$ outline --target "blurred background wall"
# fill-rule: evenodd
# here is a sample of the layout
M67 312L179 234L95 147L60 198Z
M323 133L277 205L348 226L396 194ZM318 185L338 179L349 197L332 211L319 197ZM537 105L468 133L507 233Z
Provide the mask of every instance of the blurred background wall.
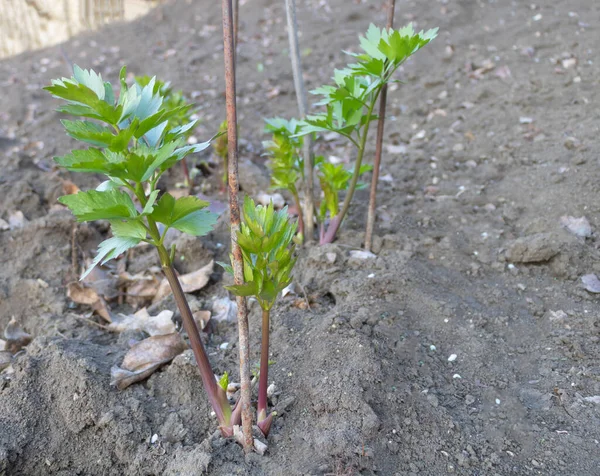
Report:
M52 45L65 41L71 36L85 30L94 29L101 25L112 21L129 20L144 14L161 0L0 0L0 58L17 54L24 51Z

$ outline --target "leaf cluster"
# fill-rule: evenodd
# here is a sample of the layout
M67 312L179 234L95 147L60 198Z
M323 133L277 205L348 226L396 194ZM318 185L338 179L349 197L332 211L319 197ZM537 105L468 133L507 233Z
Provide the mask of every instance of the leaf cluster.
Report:
M304 135L316 132L333 131L345 136L358 146L361 130L369 121L377 119L376 115L367 112L378 96L382 86L391 81L394 73L403 62L437 36L437 29L415 33L412 24L400 29L381 29L371 24L365 36L359 38L362 53L347 53L357 61L334 71L333 85L324 85L310 92L322 98L314 105L325 107L325 111L306 118L301 125L300 135Z
M318 171L318 177L323 194L323 199L320 204L319 209L319 219L323 222L327 216L328 211L330 218L334 218L339 212L339 193L348 189L349 184L354 172L346 169L343 164L335 164L324 161L323 156L315 157L316 164ZM371 170L372 166L362 164L358 173L361 175ZM360 187L364 187L364 184L359 184Z
M278 117L265 120L265 132L272 134L271 140L263 141L263 145L267 154L270 158L268 165L271 172L271 188L274 190L288 190L298 200L298 194L297 181L304 179L304 161L301 152L303 142L303 138L297 135L300 131L300 122L294 119L288 120Z
M181 126L192 122L193 108L186 99L182 91L176 91L171 87L170 82L165 82L155 79L153 92L160 94L163 98L163 108L171 110L177 108L180 112L169 119L167 127L170 129ZM143 88L152 81L152 77L145 75L143 76L135 76L134 81ZM188 129L185 134L186 138L192 135L194 129ZM183 109L182 106L189 106L187 109Z
M272 203L267 206L258 205L246 195L243 206L243 219L237 240L242 252L244 264L244 284L225 286L234 294L240 296L255 296L262 308L268 311L272 307L278 295L291 281L291 272L295 263L293 238L296 232L297 223L290 221L286 208L276 211ZM233 270L231 265L220 263L226 271L233 274Z
M185 134L194 127L195 121L173 126L169 122L189 110L189 105L168 105L156 80L151 77L143 87L137 83L128 86L125 81L126 69L122 68L120 74L120 93L116 99L111 83L103 81L101 75L75 66L73 77L53 80L52 85L44 88L54 96L67 102L58 111L87 119L62 121L68 135L93 147L75 151L54 160L61 166L73 172L89 172L103 174L107 179L97 189L61 197L59 201L67 206L79 221L109 220L114 236L100 244L98 255L83 277L98 263L103 263L143 241L162 246L166 231L171 227L193 235L205 235L216 222L216 215L204 210L209 204L195 197L184 197L176 199L166 192L158 199L157 181L163 173L186 155L203 150L209 146L210 141L192 145L185 145ZM161 236L155 223L163 223L164 230Z

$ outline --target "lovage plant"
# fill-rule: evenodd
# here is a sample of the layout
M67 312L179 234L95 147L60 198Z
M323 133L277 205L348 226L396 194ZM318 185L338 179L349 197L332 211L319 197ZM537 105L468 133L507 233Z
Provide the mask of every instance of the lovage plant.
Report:
M101 243L91 267L83 274L82 279L97 265L106 262L143 241L156 247L164 273L172 290L201 373L203 383L223 434L231 436L234 424L239 424L239 412L231 408L224 389L217 383L198 330L173 266L175 249L167 250L164 243L167 232L171 227L194 236L206 235L218 219L216 215L206 210L208 203L193 196L188 196L176 199L167 192L160 196L156 185L162 174L187 155L207 148L211 141L185 146L185 133L194 126L195 121L169 128L169 120L185 112L189 105L170 107L165 104L153 78L143 87L136 83L128 87L125 81L126 71L123 67L120 74L121 92L116 99L111 83L103 81L99 74L74 66L74 77L53 80L51 86L45 88L55 97L67 101L57 110L86 120L62 120L68 134L75 139L91 145L88 149L74 150L69 154L55 159L58 164L70 171L103 174L108 178L97 189L61 197L59 201L67 206L79 221L109 220L113 236Z
M322 86L310 92L323 98L314 105L325 107L323 112L308 116L302 121L298 135L305 135L332 131L344 136L357 148L356 162L344 201L338 213L329 217L330 221L327 229L321 231L321 244L333 241L340 226L347 213L357 186L368 138L370 123L377 118L374 108L384 84L394 81L393 76L396 71L409 57L436 37L437 29L416 33L411 24L399 30L383 29L371 25L365 36L360 38L361 54L349 53L356 62L334 72L334 84ZM325 223L321 222L321 227L325 227Z
M267 402L270 311L275 303L278 295L291 281L291 272L295 263L293 239L296 232L297 222L290 222L286 207L276 212L272 203L267 206L258 205L246 195L243 207L243 219L237 239L242 252L244 264L244 284L225 286L236 296L255 297L262 310L262 335L257 414L257 423L264 435L268 435L272 421L272 414L268 414ZM233 274L233 268L227 264L221 264L229 273Z

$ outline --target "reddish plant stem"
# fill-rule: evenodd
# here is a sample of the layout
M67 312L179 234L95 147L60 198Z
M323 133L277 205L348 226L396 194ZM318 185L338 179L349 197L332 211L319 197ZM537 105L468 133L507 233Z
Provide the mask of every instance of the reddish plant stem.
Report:
M225 393L218 386L203 344L201 340L199 331L188 304L178 278L172 265L166 264L169 259L168 254L163 247L162 251L159 247L159 255L161 255L162 269L172 290L177 305L181 315L184 328L189 338L191 347L201 374L202 380L210 402L213 409L219 422L221 431L224 435L229 433L230 420L231 416L231 409Z
M364 247L367 251L371 251L372 245L372 239L376 215L376 197L380 168L386 109L387 89L387 84L382 85L380 100L378 126L377 130L376 143L372 180L370 190L370 196L367 219ZM390 29L393 27L393 23L395 8L395 0L389 0L388 7L387 28Z
M263 309L262 314L262 330L261 353L259 380L258 399L257 410L259 423L267 417L267 398L269 355L269 341L270 311Z
M369 119L364 126L363 134L360 140L357 158L355 163L353 175L343 203L340 211L336 216L332 218L323 237L321 238L320 243L321 245L329 243L332 243L342 222L348 211L357 185L367 140L368 136L369 126L371 121ZM367 114L367 118L371 118L375 104L378 98L377 94L373 99L373 101L369 107Z
M233 20L234 42L234 50L236 57L236 61L237 59L238 38L239 16L239 1L241 0L233 0Z
M238 180L237 114L236 105L235 59L233 33L232 0L222 0L224 52L224 58L226 89L226 103L228 127L228 183L233 263L234 279L234 284L243 284L243 262L242 253L237 241L237 235L240 229L240 212L238 200L239 187ZM240 402L241 406L242 426L244 437L244 450L249 453L253 447L251 400L251 387L249 357L249 332L247 307L245 298L237 296L238 313L239 351L241 390Z

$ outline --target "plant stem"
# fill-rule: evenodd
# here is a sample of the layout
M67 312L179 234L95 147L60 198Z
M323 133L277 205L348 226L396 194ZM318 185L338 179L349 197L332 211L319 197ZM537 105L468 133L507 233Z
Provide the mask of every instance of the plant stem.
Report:
M376 196L379 177L385 120L387 92L387 83L382 86L380 99L379 114L376 142L376 147L371 185L370 190L370 196L367 219L364 247L367 251L371 251L372 245L372 239L376 214ZM388 7L387 28L390 29L393 27L393 23L395 7L395 0L389 0Z
M286 0L286 8L289 44L294 81L298 105L299 114L303 119L307 113L307 97L302 72L298 38L298 31L295 0ZM304 219L305 231L304 235L309 242L313 240L314 226L314 216L313 212L314 208L314 192L312 140L312 133L304 137L303 151L304 161L304 190L305 194L304 213L305 215Z
M190 341L190 345L192 349L201 374L202 380L213 409L220 424L220 428L224 436L229 436L231 421L231 409L225 393L218 386L211 366L209 361L196 324L172 264L165 264L163 260L168 260L168 255L165 247L159 247L159 253L161 256L162 268L165 275L173 292L174 297L182 317L183 325Z
M304 243L305 235L305 225L303 213L303 209L300 202L299 196L297 191L291 191L298 211L298 231L301 236Z
M269 358L270 312L268 309L262 309L262 330L261 353L259 376L258 403L257 406L257 422L264 435L268 437L272 419L272 415L267 415L268 405L267 399L268 377Z
M239 16L239 0L233 0L233 20L234 42L234 53L236 56L236 61L237 59L238 38Z
M236 104L235 69L235 58L233 38L232 0L222 0L225 80L226 80L226 103L228 127L228 182L232 252L233 258L234 284L244 284L242 252L237 242L237 235L240 229L240 213L238 199L239 188L238 181L237 115ZM238 296L236 299L238 307L239 354L241 389L240 402L241 406L242 426L244 437L244 450L249 453L253 447L251 400L251 386L249 356L249 344L248 315L245 297Z
M360 173L360 169L366 146L370 122L374 107L378 97L378 91L373 98L367 113L367 119L361 139L355 164L353 175L340 212L332 219L324 235L320 241L320 244L332 243L341 224L348 211L358 180Z

